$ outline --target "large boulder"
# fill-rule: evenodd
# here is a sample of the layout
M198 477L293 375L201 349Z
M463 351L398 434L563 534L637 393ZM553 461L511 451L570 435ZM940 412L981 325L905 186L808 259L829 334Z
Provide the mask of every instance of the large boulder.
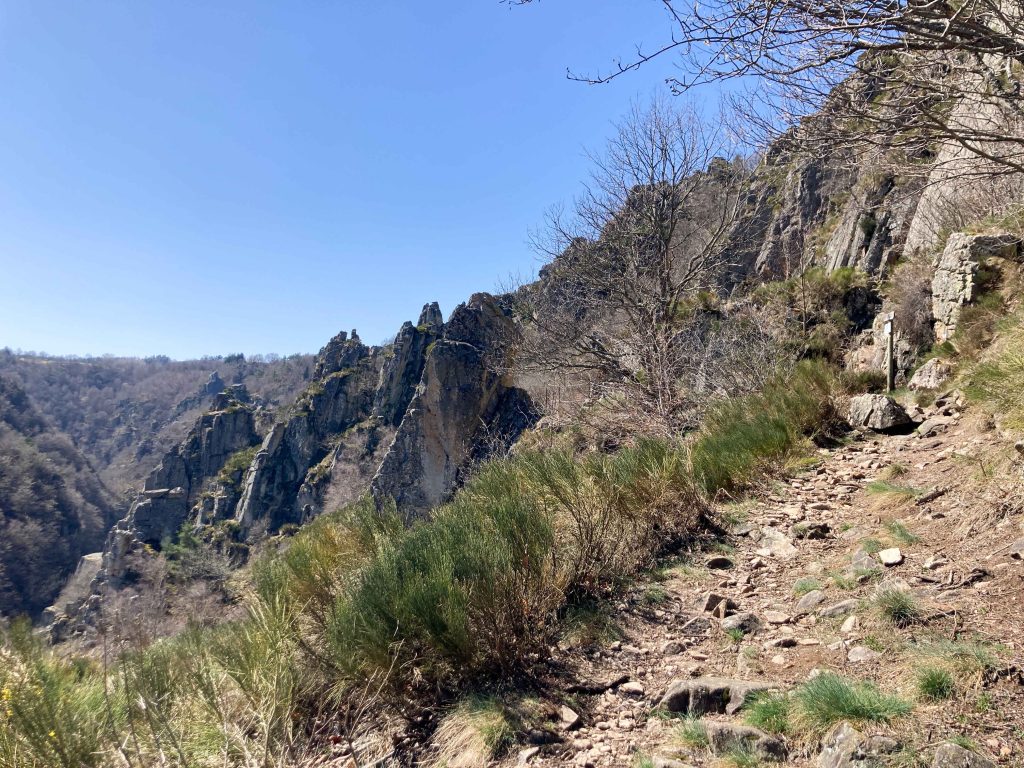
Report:
M955 233L950 236L944 249L936 258L932 287L932 308L936 340L941 343L952 337L956 330L963 305L971 302L976 296L978 268L988 258L998 258L1019 261L1021 257L1021 237L1011 234L972 235L964 233Z
M892 398L884 395L872 394L866 394L851 398L849 409L849 423L856 428L864 428L879 432L885 432L902 429L910 424L912 420L905 410Z

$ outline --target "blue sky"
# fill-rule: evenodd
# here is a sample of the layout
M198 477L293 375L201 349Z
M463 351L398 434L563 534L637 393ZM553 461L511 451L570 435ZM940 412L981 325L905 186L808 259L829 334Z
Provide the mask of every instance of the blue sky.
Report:
M672 69L667 59L604 87L568 82L565 69L596 70L638 42L656 43L667 22L655 0L549 0L515 9L494 0L439 3L387 0L187 2L54 2L19 0L0 5L0 346L67 354L167 354L181 359L205 354L314 351L340 329L358 328L365 341L379 343L434 299L446 314L475 290L491 290L510 273L533 273L539 264L525 241L550 204L570 198L589 170L583 148L598 147L632 99L649 99Z

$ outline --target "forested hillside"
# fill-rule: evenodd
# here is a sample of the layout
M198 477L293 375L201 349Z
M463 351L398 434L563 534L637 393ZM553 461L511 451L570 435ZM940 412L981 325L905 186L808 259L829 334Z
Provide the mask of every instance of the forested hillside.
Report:
M213 396L230 383L245 383L251 394L269 408L290 403L309 377L313 355L271 356L248 360L241 355L178 362L159 356L144 358L65 358L16 353L0 349L0 373L20 382L38 408L55 428L66 434L91 461L106 485L118 495L141 486L144 476L153 468L165 451L180 441Z
M89 462L68 437L55 430L29 399L24 389L9 377L0 375L0 549L0 614L10 616L25 612L36 614L50 604L80 556L99 548L118 510L113 497L97 476Z

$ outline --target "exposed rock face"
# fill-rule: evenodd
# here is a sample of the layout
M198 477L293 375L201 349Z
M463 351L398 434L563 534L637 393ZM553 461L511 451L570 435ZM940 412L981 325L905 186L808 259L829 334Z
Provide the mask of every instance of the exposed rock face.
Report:
M443 327L443 320L437 302L424 306L416 327L407 322L403 325L393 345L392 354L385 362L381 370L380 378L371 413L385 424L392 426L398 426L415 392L423 371L427 348L440 337Z
M849 421L852 426L870 429L874 431L884 432L902 428L910 424L911 419L904 409L893 399L884 395L866 394L851 398L849 412Z
M831 271L844 267L854 267L872 274L882 274L898 254L915 213L920 190L898 186L891 175L877 171L869 165L851 163L849 157L794 158L786 151L784 139L770 149L763 166L757 171L748 196L747 210L731 234L733 260L743 266L738 277L752 273L762 278L773 279L794 275L811 266L822 266Z
M494 370L489 358L513 329L509 316L493 296L477 293L466 303L457 308L444 328L443 336L428 348L421 381L372 485L374 496L380 501L391 496L406 519L418 517L450 497L467 465L475 458L485 455L493 444L506 445L536 419L529 395L510 385L502 375Z
M987 258L998 258L1019 260L1021 253L1021 242L1019 237L1010 234L988 235L970 235L963 233L955 233L950 236L944 249L934 263L935 270L932 285L932 309L935 320L935 337L940 343L952 337L956 330L962 306L975 298L976 281L979 265Z
M911 378L908 384L909 389L915 390L938 389L948 380L952 372L952 365L938 358L932 358L918 369Z
M353 339L341 332L322 350L316 368L319 377L297 401L293 414L287 420L275 423L266 436L247 473L235 518L247 533L259 522L274 531L286 523L302 523L314 511L298 501L299 491L310 471L324 459L344 432L369 417L378 377L377 351L364 346L355 335Z

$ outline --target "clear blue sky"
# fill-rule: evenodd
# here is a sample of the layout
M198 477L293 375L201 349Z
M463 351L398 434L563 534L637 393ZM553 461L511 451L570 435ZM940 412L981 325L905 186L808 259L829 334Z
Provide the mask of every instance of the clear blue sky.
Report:
M525 239L550 204L570 198L589 169L583 148L599 146L631 99L651 97L672 67L666 60L605 87L566 81L566 68L599 69L637 42L656 43L667 22L655 0L549 0L516 9L492 0L443 3L390 0L67 2L12 0L0 6L0 346L67 354L167 354L178 359L206 354L315 351L338 330L357 327L365 341L378 343L435 299L446 314L475 290L492 290L509 272L531 273L539 266Z

